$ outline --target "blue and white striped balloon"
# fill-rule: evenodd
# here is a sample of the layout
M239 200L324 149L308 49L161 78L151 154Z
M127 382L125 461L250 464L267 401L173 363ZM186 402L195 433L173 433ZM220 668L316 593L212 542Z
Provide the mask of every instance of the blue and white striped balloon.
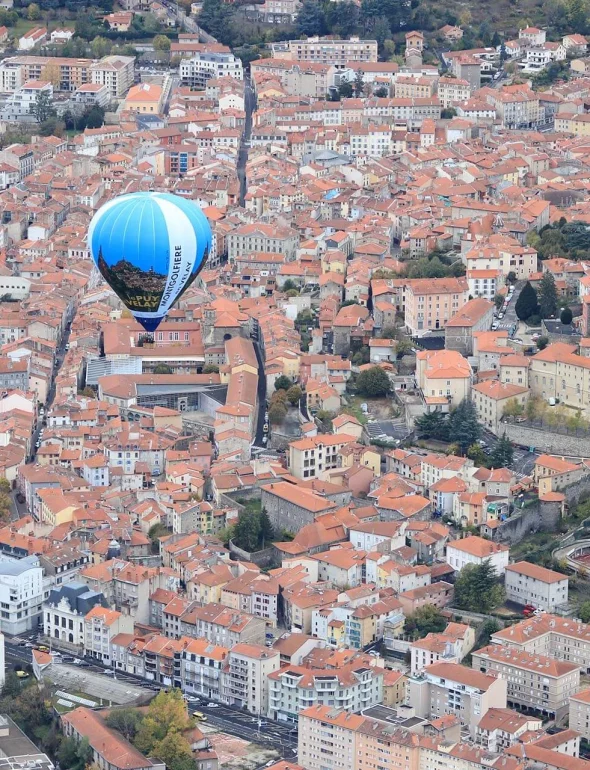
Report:
M205 264L211 247L211 229L205 216L198 205L192 201L167 193L140 192L121 196L108 202L100 208L91 221L88 234L88 244L94 260L103 277L142 326L150 333L155 330L175 302L194 280Z

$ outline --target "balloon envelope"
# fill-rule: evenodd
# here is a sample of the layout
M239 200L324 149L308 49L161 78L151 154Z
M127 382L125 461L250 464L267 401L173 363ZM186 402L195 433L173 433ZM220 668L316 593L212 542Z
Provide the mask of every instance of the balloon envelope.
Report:
M174 303L197 276L206 262L211 245L211 229L205 216L196 203L171 194L146 192L140 192L121 196L110 201L101 207L92 220L89 228L88 241L92 256L103 277L126 306L147 331L154 331Z

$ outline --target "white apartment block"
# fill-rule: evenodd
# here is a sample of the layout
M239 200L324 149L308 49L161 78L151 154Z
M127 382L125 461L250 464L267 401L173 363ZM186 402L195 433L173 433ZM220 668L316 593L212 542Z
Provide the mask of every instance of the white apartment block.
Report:
M544 612L539 616L528 619L493 634L490 640L492 644L499 644L535 654L544 655L576 664L584 671L590 671L590 625L581 622L574 619L564 618Z
M569 710L569 727L579 733L587 740L590 740L590 689L584 689L576 693L570 697Z
M123 615L117 611L97 606L88 612L84 620L84 654L94 658L106 665L111 665L112 655L112 639L120 633L133 633L134 623L133 616Z
M314 705L330 705L348 711L355 712L383 702L383 670L369 667L361 662L344 666L339 669L310 669L298 666L289 666L269 675L269 698L268 715L270 719L286 722L297 723L299 711Z
M281 664L279 652L268 648L262 645L244 644L238 644L230 652L225 677L223 699L232 706L246 709L251 713L259 715L266 715L268 711L269 680L268 676L279 669Z
M272 44L272 57L291 60L330 64L344 64L357 61L372 62L378 62L378 43L374 40L362 40L356 37L345 40L337 40L329 38L310 37L302 40L291 40Z
M228 77L238 80L243 80L243 69L241 60L231 53L204 52L196 53L189 58L180 61L180 76L182 84L192 88L203 89L209 80L224 77Z
M568 599L568 576L524 561L506 566L505 574L505 586L507 599L523 605L530 604L537 608L550 612L560 605L567 603Z
M92 83L103 85L107 86L110 96L116 98L122 98L132 86L134 82L134 70L135 58L133 57L118 55L113 55L105 57L98 62L91 65L91 73Z
M472 668L481 672L503 678L507 683L507 700L509 707L524 707L538 711L546 715L560 717L568 710L570 697L580 689L580 669L577 665L542 655L533 654L498 645L490 645L472 653Z
M42 610L43 594L43 572L37 556L28 556L20 560L8 559L0 559L0 631L5 634L16 635L35 629Z
M509 560L509 546L488 541L478 536L467 536L469 537L447 543L447 561L457 573L469 564L480 565L489 558L499 576L503 575Z
M25 119L31 122L36 121L34 110L35 105L41 96L46 96L51 102L53 99L53 86L50 82L36 81L27 81L24 85L16 90L7 100L0 114L1 120L12 121L16 121Z
M416 710L416 715L428 718L437 718L449 714L456 715L464 725L468 726L473 738L480 721L490 708L505 708L507 703L507 684L506 680L468 669L459 664L440 662L426 668L421 674L409 678L406 687L406 703Z
M228 648L212 644L206 639L193 639L180 651L175 653L175 664L179 662L180 670L180 677L183 684L183 689L189 694L201 696L221 700L223 669L228 653Z

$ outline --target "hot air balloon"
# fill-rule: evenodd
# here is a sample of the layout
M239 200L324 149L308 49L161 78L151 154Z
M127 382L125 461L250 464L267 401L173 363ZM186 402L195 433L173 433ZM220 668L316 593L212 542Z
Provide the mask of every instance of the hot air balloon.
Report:
M211 244L211 230L206 217L195 202L170 194L146 192L141 192L119 196L103 205L92 219L88 234L88 244L94 260L102 276L146 331L154 332L173 304L196 278L206 262Z

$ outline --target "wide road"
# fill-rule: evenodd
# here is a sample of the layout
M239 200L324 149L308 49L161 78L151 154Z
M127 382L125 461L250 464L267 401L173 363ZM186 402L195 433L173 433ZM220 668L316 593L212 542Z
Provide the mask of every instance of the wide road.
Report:
M296 755L298 738L296 726L273 722L263 718L258 718L244 711L221 704L208 705L214 701L200 697L188 703L190 712L199 711L207 716L207 724L229 734L245 740L275 749L286 759L294 759ZM141 691L147 695L159 691L160 687L143 679L127 674L116 673L115 677L105 676L103 666L92 663L83 667L67 664L55 664L54 674L48 677L64 689L71 691L80 690L96 696L122 703L139 702ZM15 644L9 637L5 637L5 650L6 664L9 669L19 663L23 665L32 663L32 649ZM17 637L21 639L36 640L36 632Z

